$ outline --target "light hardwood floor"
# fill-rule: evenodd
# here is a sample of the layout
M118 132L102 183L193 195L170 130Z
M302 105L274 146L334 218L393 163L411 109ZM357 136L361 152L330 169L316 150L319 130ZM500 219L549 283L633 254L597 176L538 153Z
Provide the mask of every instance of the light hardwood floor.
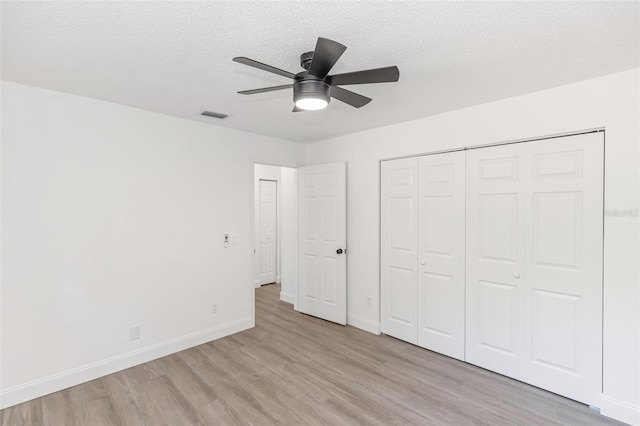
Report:
M205 425L248 424L259 425L282 424L300 425L311 424L340 425L364 424L397 425L529 424L534 425L568 424L579 425L620 424L589 410L586 406L539 389L385 336L375 336L352 327L343 327L295 312L290 305L279 301L280 285L269 285L256 290L256 327L246 331L3 410L0 414L1 425Z

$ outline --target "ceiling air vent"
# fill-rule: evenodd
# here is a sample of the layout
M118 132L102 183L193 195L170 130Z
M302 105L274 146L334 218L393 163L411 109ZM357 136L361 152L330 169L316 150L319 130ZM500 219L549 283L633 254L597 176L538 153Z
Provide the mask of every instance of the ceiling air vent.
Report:
M210 117L221 119L224 119L228 117L228 115L226 114L219 113L208 111L204 111L200 113L202 114L200 115Z

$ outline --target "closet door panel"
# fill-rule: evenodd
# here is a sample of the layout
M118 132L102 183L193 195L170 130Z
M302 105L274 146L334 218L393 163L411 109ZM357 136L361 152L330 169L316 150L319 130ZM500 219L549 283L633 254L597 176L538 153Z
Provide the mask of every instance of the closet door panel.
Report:
M526 213L526 236L527 246L526 271L526 335L530 336L526 342L527 363L530 374L529 383L586 403L597 404L601 387L602 315L603 195L603 157L604 145L602 133L590 133L525 144L527 164Z
M471 150L467 152L467 278L466 361L588 404L597 404L601 388L602 350L603 138L601 132Z
M464 322L465 218L465 152L456 152L423 156L419 158L419 226L418 331L418 344L428 349L459 359L464 359Z
M466 279L466 361L515 378L526 380L527 374L524 367L525 324L525 288L523 279L525 260L524 223L524 185L525 149L524 144L508 145L470 150L466 152L467 177L466 240L467 256Z
M384 333L412 343L417 343L417 327L418 321L417 288L418 230L417 218L418 204L418 158L413 158L385 161L381 163L381 328Z

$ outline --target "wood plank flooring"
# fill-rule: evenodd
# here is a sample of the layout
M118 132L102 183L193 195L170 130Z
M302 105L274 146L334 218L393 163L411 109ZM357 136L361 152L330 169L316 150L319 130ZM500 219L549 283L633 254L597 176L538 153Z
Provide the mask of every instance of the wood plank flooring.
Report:
M256 290L256 327L249 330L0 411L1 425L253 425L285 424L290 425L465 425L469 424L496 425L508 424L545 425L563 424L580 425L621 424L597 414L583 405L539 389L385 336L375 336L352 327L343 327L295 312L290 305L279 301L280 285L269 285Z

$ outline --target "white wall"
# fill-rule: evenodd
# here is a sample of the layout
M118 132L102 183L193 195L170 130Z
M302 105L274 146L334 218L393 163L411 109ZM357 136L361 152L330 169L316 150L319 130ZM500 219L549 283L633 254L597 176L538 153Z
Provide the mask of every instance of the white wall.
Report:
M253 274L248 267L252 258L253 163L257 160L279 164L299 164L301 145L188 120L180 119L104 102L2 81L2 189L1 355L0 400L2 408L252 326L253 298ZM224 249L222 236L227 232L238 236L237 246ZM129 341L129 326L141 326L141 340ZM219 302L219 313L212 314L212 302Z
M522 139L600 127L606 127L605 181L605 209L624 211L638 209L639 176L638 169L640 124L639 91L640 69L635 69L591 80L477 106L400 124L344 136L310 145L306 151L307 165L338 161L348 161L348 306L349 322L355 325L374 324L379 328L379 160L467 146ZM604 395L601 406L603 413L631 423L640 423L640 301L638 263L638 216L610 216L605 217L604 326ZM373 308L366 308L366 297L371 297L376 301Z

